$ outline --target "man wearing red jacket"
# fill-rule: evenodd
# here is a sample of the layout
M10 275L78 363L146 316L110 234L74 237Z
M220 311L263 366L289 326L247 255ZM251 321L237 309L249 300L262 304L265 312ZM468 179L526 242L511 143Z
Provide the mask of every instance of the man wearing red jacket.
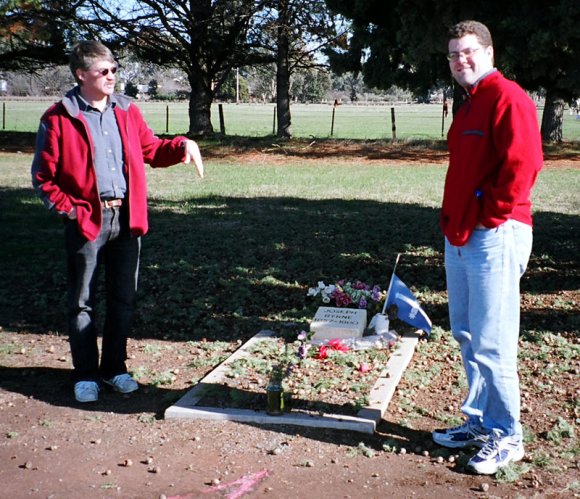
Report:
M491 36L487 27L477 21L463 21L449 30L448 57L452 76L465 91L465 101L458 110L448 133L449 161L441 213L441 227L445 237L445 260L451 330L459 344L468 383L468 393L461 409L468 419L458 427L433 431L433 441L449 448L480 447L479 451L469 460L468 467L477 473L492 474L509 463L524 458L520 417L520 397L517 364L520 301L519 282L529 259L532 243L531 190L543 163L542 147L535 105L522 89L494 68L494 53Z
M165 141L156 137L146 124L138 108L127 97L114 94L117 68L114 56L106 46L97 41L81 41L73 47L70 59L70 69L78 85L59 102L50 107L41 118L32 168L32 182L44 205L64 219L68 275L68 326L73 366L74 394L78 402L96 402L103 382L122 394L138 390L138 383L126 372L126 347L135 309L141 237L148 231L145 162L156 168L193 160L200 178L205 174L198 145L184 136ZM95 320L97 271L102 262L106 273L106 311L100 363Z

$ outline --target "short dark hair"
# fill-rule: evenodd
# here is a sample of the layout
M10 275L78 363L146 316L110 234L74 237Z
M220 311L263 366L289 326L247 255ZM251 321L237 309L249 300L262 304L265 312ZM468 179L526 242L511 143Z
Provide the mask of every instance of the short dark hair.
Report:
M468 35L475 35L482 46L487 47L493 45L492 37L488 28L480 22L472 20L466 20L458 23L449 28L448 33L449 39L456 39Z
M76 43L72 48L69 59L69 66L75 80L80 84L75 73L77 69L88 70L93 63L97 60L106 60L112 63L116 62L110 49L100 42L95 40L87 40Z

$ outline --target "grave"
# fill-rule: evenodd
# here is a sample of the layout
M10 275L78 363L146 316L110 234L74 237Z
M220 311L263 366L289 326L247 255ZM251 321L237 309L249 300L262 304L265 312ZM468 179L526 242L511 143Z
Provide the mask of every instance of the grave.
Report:
M170 419L224 420L259 424L290 425L348 430L372 434L385 412L405 369L410 361L420 336L420 331L408 332L402 335L397 348L392 354L384 369L379 373L368 397L369 405L359 410L356 416L350 416L331 414L315 415L298 412L290 412L279 415L268 415L266 411L245 409L205 407L198 405L207 389L223 380L228 370L229 364L238 359L251 356L250 350L260 341L275 340L275 333L271 331L261 331L243 345L227 359L213 370L173 405L165 411L165 418Z

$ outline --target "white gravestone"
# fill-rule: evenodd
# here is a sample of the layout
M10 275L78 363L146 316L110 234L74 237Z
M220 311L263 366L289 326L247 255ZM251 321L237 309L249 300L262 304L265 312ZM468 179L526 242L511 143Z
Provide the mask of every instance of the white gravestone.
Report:
M362 337L367 323L367 311L364 309L360 309L329 307L319 307L310 326L310 331L314 333L312 339L313 340L356 338Z

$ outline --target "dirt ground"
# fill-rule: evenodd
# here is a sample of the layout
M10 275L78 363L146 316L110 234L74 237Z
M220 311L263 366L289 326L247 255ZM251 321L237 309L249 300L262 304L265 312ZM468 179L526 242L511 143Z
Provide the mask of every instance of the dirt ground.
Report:
M178 344L168 348L163 341L130 340L130 365L164 366L176 375L169 388L155 387L142 380L139 392L124 396L105 389L96 404L79 404L74 401L69 376L70 356L66 337L3 332L2 345L11 344L14 350L0 355L0 480L3 485L2 497L91 498L137 498L258 497L287 498L333 497L453 498L578 497L578 489L569 490L578 479L578 455L564 460L556 448L551 450L552 465L525 474L512 483L499 483L495 478L471 475L462 468L467 455L440 452L431 443L429 433L437 423L429 416L447 410L456 413L461 400L450 392L452 370L448 368L429 389L415 391L414 405L421 408L426 416L413 422L413 431L398 423L405 414L406 403L397 392L374 435L286 426L258 426L233 422L163 420L163 411L188 389L192 373ZM549 430L553 408L578 395L578 370L554 382L565 389L543 396L539 389L524 402L524 423L532 428ZM409 367L429 361L429 355L416 353ZM398 386L401 392L409 390L410 383L404 381ZM542 443L536 443L527 450L535 452Z
M188 365L187 345L172 342L170 349L163 340L129 340L129 368L141 365L154 366L156 371L172 371L172 383L155 387L143 379L139 392L124 396L104 389L96 404L78 404L74 400L69 379L70 356L67 338L53 333L31 334L24 331L0 331L0 496L8 498L196 498L200 497L343 498L451 498L580 497L578 454L562 455L554 445L546 449L547 466L536 466L510 483L467 473L464 468L466 455L440 452L431 442L430 433L438 423L432 415L452 410L457 416L462 394L450 392L453 358L433 360L429 349L416 353L408 369L439 362L442 375L426 389L412 389L414 406L422 408L422 417L413 420L412 430L400 423L408 405L402 394L410 392L412 380L403 381L374 435L285 426L256 426L244 423L164 420L163 411L189 388L193 373ZM539 435L546 435L555 422L546 416L576 400L576 414L566 414L573 421L578 419L579 378L577 357L576 368L553 380L529 358L525 367L537 378L524 391L523 423ZM431 161L445 161L445 151L392 148L372 153L361 145L343 146L327 155L410 161L417 161L429 154ZM262 145L243 154L236 149L236 160L256 161L272 152ZM580 160L568 157L555 157L547 160L547 166L572 165L580 168ZM280 154L278 145L272 148L281 160L288 156L304 157L309 146L306 142L302 148ZM540 439L526 448L531 453L546 443ZM207 157L223 154L208 150ZM31 145L17 144L19 150ZM541 388L551 384L551 391Z

